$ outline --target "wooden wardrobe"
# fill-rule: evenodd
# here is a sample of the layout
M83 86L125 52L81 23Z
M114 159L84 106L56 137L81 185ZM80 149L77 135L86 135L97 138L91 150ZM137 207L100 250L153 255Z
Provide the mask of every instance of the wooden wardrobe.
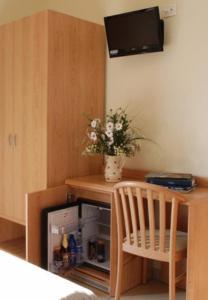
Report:
M84 148L83 142L85 137L88 121L86 116L102 118L104 113L105 48L105 42L103 26L53 11L44 11L11 23L0 26L0 179L0 217L21 224L25 225L25 194L31 192L62 184L67 177L91 174L100 172L102 162L100 158L83 156L82 152Z

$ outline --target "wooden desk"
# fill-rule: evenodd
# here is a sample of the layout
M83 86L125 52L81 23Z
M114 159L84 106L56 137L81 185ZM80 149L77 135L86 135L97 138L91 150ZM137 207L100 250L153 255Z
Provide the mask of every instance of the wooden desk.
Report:
M111 235L112 239L111 248L111 265L112 267L110 279L110 292L112 296L114 292L116 273L117 254L116 229L116 224L115 211L112 200L113 192L113 183L105 183L103 176L98 175L96 176L89 176L67 179L65 185L34 193L29 194L27 198L27 212L26 241L27 245L26 250L28 260L36 264L40 264L40 213L42 209L46 207L64 203L66 200L66 194L69 192L79 197L89 198L93 200L110 203L112 208L111 221ZM207 256L208 248L208 187L200 187L193 191L184 195L187 199L186 207L188 208L188 246L187 269L187 295L186 300L208 300L208 286L207 282L208 266L208 260ZM141 279L138 270L141 265L139 260L135 261L126 257L126 267L131 269L130 276L126 276L123 290L127 289L139 283ZM144 177L129 173L126 179L143 180Z
M91 191L96 192L102 195L103 194L107 194L111 195L113 193L113 189L114 183L109 183L105 181L103 176L101 175L92 175L90 176L78 177L66 179L65 183L70 186L71 189L75 188L77 190L87 191ZM184 204L189 206L193 204L197 204L204 200L208 199L208 187L197 187L196 189L188 193L183 193L183 197L187 198L187 203ZM124 177L123 180L136 180L136 178L131 179L131 177ZM141 180L144 181L144 178L140 178L137 180ZM103 200L106 201L105 197Z
M183 194L188 201L184 204L188 206L188 245L187 268L187 293L186 300L204 300L208 299L208 285L207 281L208 269L208 233L207 235L208 227L208 187L197 187L193 192ZM102 201L109 201L112 199L113 185L112 183L108 183L104 181L103 176L97 175L95 176L90 176L67 179L66 182L70 187L72 191L76 192L77 195L85 197L90 197L92 195ZM111 216L115 218L113 211ZM113 255L112 259L116 258Z
M116 280L117 262L117 227L115 211L114 202L112 201L113 197L113 183L106 183L102 175L96 175L94 176L89 176L67 179L65 183L70 186L70 192L78 198L80 197L97 201L106 202L111 205L111 227L110 262L110 270L109 287L110 295L114 297ZM124 256L124 266L122 288L122 293L140 284L142 279L141 274L142 261L140 257L136 257L125 253Z

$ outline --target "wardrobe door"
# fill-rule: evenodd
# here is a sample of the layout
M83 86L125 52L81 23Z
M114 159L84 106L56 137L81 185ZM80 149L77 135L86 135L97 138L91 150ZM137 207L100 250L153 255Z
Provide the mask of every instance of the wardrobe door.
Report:
M82 155L88 120L86 116L96 117L102 119L104 114L105 64L105 43L104 30L103 26L52 11L49 12L48 62L49 60L48 69L48 100L49 104L48 111L48 186L52 187L64 183L65 179L71 176L80 176L100 173L102 165L102 158L98 156L91 157Z
M25 18L14 23L14 114L15 142L14 175L15 173L14 185L15 188L14 217L17 223L25 224L25 193L36 191L46 187L46 148L47 138L46 131L47 119L46 115L47 103L47 85L46 81L47 71L46 48L47 50L46 21L45 13L41 13L34 16Z
M13 139L13 75L13 26L11 23L7 25L0 26L0 216L4 218L12 219L14 207L13 204L13 156L14 152Z

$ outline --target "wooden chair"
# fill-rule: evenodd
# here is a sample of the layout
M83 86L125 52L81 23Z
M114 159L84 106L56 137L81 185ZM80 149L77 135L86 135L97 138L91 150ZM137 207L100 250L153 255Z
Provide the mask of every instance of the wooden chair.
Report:
M115 299L120 300L123 262L123 252L125 252L146 258L170 263L169 264L169 300L176 300L176 283L182 279L185 274L176 277L176 262L186 257L187 243L187 234L182 232L177 231L177 224L178 208L180 203L186 201L181 194L156 185L140 182L124 181L114 185L114 198L116 211L118 234L118 258L117 275ZM171 208L170 226L167 226L166 214L168 203ZM158 207L159 216L156 219L155 207Z

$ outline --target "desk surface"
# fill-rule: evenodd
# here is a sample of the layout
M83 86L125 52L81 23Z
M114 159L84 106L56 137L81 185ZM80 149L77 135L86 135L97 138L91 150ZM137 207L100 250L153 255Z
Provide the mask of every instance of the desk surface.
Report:
M73 188L77 188L90 190L98 192L106 193L110 193L110 195L113 191L113 189L114 183L109 183L105 181L103 175L89 175L91 176L86 176L73 178L69 178L64 182ZM206 187L196 187L193 191L186 193L182 193L183 195L187 200L186 204L189 205L197 205L205 202L203 201L207 201L208 204L208 188ZM131 178L123 178L123 180L131 180ZM133 180L136 181L135 177ZM138 179L141 180L143 179Z

